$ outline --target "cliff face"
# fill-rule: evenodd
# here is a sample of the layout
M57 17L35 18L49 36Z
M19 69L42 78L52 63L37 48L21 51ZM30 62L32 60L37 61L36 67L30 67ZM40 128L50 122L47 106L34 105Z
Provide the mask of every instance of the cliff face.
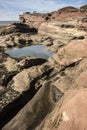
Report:
M66 7L57 11L51 12L53 13L45 14L41 14L37 13L31 14L30 13L28 14L24 13L24 14L20 16L20 19L29 26L32 27L34 27L38 29L38 34L41 38L42 39L41 41L42 43L44 35L46 37L50 37L52 39L53 43L53 49L52 47L49 49L56 51L58 50L58 43L62 45L61 46L68 44L71 40L75 40L75 39L77 40L84 39L85 35L86 35L87 27L87 14L86 10L84 11L83 11L80 9L79 9L69 6L70 7ZM46 40L45 44L47 42Z
M0 28L0 34L5 41L0 42L0 86L0 129L5 130L49 130L83 130L87 128L87 84L87 16L86 7L80 7L81 9L77 9L73 7L67 7L48 14L39 14L37 13L31 14L27 12L20 16L23 23L15 24ZM41 58L29 57L24 57L17 59L15 59L5 54L4 55L4 50L15 46L20 47L27 45L34 45L37 44L42 44L48 47L48 49L52 50L54 54L47 60ZM84 11L82 10L84 8Z
M86 5L85 7L82 7L79 9L69 6L70 7L66 7L61 9L57 11L55 11L51 13L46 14L34 13L33 14L29 13L25 13L22 15L20 15L20 20L25 23L31 26L31 25L34 26L38 26L39 27L42 22L58 22L60 20L68 19L72 19L77 18L78 20L79 16L81 18L82 17L86 17L87 13L86 9ZM84 9L84 11L81 10Z
M87 14L86 10L84 11L82 11L79 9L69 6L69 7L64 8L54 12L47 14L38 14L40 13L28 14L24 13L24 14L20 16L20 19L25 22L28 26L37 28L38 29L38 33L39 35L48 36L54 39L56 39L63 43L67 43L71 41L69 40L75 39L79 39L83 36L84 37L87 30Z
M45 19L46 15L44 14L40 14L34 13L36 14L29 14L25 13L22 15L20 15L20 20L24 23L28 24L30 26L38 27L41 23L45 21Z
M80 10L84 12L87 12L87 5L83 5L85 6L80 7Z

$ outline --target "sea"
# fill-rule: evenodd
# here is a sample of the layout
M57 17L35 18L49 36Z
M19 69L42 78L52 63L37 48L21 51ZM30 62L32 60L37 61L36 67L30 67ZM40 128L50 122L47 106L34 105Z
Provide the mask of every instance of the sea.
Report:
M15 23L18 23L21 21L0 21L0 26L10 24L17 22Z

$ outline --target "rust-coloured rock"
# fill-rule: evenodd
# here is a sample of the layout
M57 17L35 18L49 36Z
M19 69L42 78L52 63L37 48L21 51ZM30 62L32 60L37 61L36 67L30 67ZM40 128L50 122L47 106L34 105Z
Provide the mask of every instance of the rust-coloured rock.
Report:
M27 12L20 16L22 23L16 23L0 27L0 129L5 130L66 130L87 130L87 124L86 122L87 118L87 78L87 4L79 9L69 6L70 7L65 7L57 11L45 14L35 13L37 12L31 13L33 14ZM54 53L48 60L37 57L21 57L17 59L13 58L8 55L4 54L4 51L15 46L16 47L22 47L31 45L35 45L38 44L42 44L46 46L50 50Z

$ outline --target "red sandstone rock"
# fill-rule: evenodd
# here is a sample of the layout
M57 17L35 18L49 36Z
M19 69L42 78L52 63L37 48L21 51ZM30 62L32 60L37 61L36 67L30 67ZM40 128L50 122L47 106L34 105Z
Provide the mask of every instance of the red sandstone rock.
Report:
M45 119L41 124L40 126L35 129L36 130L41 130L43 127L43 130L82 130L86 129L87 125L86 121L87 119L87 114L86 110L87 106L87 89L83 89L85 90L71 90L67 93L66 93L64 97L64 101L61 100L60 104L57 103L55 106L53 111L49 114L48 115Z
M87 21L87 17L86 19L87 12L70 7L47 14L42 14L36 13L32 14L28 13L24 13L20 18L27 24L16 24L19 30L27 27L34 27L38 29L37 35L29 34L30 38L31 38L33 42L38 41L46 45L50 45L50 49L55 50L56 54L55 54L43 65L42 59L36 65L36 60L32 59L17 60L10 58L6 57L4 62L2 54L0 56L1 60L1 65L2 69L0 69L1 75L0 82L3 86L3 81L5 81L5 86L3 90L2 97L0 106L1 110L5 107L7 102L9 107L8 111L13 110L11 114L13 114L15 110L11 108L16 106L10 106L9 102L11 103L16 98L20 97L20 103L17 98L16 105L20 107L21 104L24 103L24 108L21 107L19 112L12 118L6 110L1 114L4 119L0 121L2 130L21 130L19 129L28 130L26 129L33 130L83 130L87 128L87 122L86 124L87 116L87 111L86 113L87 105ZM19 36L22 38L29 35L21 34L17 34L16 41ZM19 72L12 76L14 70ZM27 100L29 102L25 105L24 100ZM8 118L6 116L10 117L11 119L8 123ZM9 25L7 28L8 30L10 27L14 27ZM28 97L29 95L33 98L29 101L30 97ZM22 98L20 94L24 94ZM5 126L3 128L3 121L4 123ZM51 42L53 44L47 44ZM39 88L39 90L36 94L36 92ZM19 27L19 25L24 25L22 26ZM14 96L16 92L16 97ZM2 90L1 86L1 92ZM1 120L1 115L0 118Z
M20 20L29 25L38 27L43 22L45 22L54 21L52 22L66 19L70 18L69 19L86 17L87 13L85 10L84 12L80 10L70 6L68 7L66 7L57 11L55 11L51 13L46 14L34 13L33 14L29 13L25 13L22 15L20 15Z
M69 66L71 64L81 60L85 58L86 56L87 58L87 50L86 52L87 48L87 39L83 39L85 40L73 41L66 46L62 48L57 52L59 53L56 53L53 57L54 61L55 59L55 63L56 62L62 66ZM53 61L51 59L53 58L51 58L48 60Z

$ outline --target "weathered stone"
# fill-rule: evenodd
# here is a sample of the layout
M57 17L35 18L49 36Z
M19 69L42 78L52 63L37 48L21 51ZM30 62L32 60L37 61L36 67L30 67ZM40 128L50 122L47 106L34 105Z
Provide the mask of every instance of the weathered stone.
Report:
M87 115L86 117L87 113L86 111L87 103L86 104L87 96L87 89L82 89L84 90L74 90L68 91L70 92L66 94L64 98L65 98L63 102L62 99L59 105L58 102L55 106L53 111L49 114L48 115L45 119L45 120L41 122L41 123L38 128L37 126L35 130L42 130L40 129L47 130L45 129L50 130L54 129L57 130L77 130L77 129L81 130L85 128L86 128L87 124L86 125ZM75 122L75 123L73 122L74 120ZM80 122L80 126L79 124ZM9 128L8 126L7 128ZM6 127L5 128L6 130Z
M55 91L54 93L55 89L56 89L56 95L58 95L59 93L60 97L59 99L56 99L57 100L58 100L62 97L63 94L59 91L57 93L57 89L58 88L54 88L50 86L50 82L45 83L47 82L45 82L41 89L38 92L35 96L24 108L24 109L21 110L14 119L3 128L3 130L8 129L10 128L11 130L20 129L36 129L37 126L40 122L41 124L41 122L49 111L51 111L52 108L54 103L55 103L55 99L54 96L55 98ZM20 122L19 120L20 118Z
M87 17L86 19L87 12L70 6L51 13L45 14L40 14L35 12L31 14L27 12L20 17L24 23L15 23L11 25L0 27L0 32L2 36L0 42L0 129L5 130L17 130L21 129L28 130L26 129L33 130L75 130L80 129L78 130L86 129L86 114L87 84L87 40ZM14 46L18 47L22 47L28 45L32 45L35 44L41 44L45 45L54 52L54 55L47 60L39 58L29 57L23 57L16 59L12 58L5 54L4 55L4 50ZM81 8L86 8L85 6Z

